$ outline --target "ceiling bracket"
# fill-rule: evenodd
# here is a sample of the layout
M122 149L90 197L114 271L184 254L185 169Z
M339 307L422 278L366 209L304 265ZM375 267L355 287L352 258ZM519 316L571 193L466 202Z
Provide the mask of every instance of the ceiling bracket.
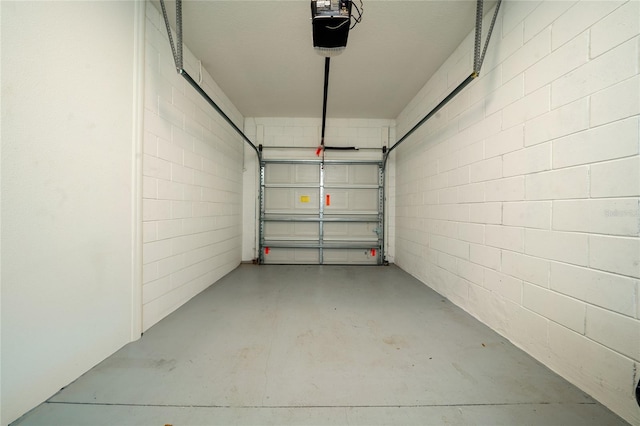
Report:
M164 0L160 0L160 3L167 32L168 37L175 65L178 72L183 69L182 30L182 13L181 0L176 0L176 12L177 44L178 48L177 49L173 39L172 32Z
M474 73L479 77L480 72L491 37L502 1L503 0L498 0L495 9L486 38L484 46L481 55L479 47L481 42L482 14L482 0L478 0L478 9L476 19L476 34L475 55L478 59L474 61Z

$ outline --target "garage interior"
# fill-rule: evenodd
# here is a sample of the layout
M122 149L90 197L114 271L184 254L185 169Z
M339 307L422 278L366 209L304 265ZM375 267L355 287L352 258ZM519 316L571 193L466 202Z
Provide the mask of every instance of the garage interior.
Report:
M313 50L309 2L183 2L184 68L196 86L179 74L159 2L1 2L0 6L2 58L1 353L1 424L640 424L640 3L636 1L484 1L480 46L489 39L480 74L477 66L476 1L354 1L362 19L350 31L347 48L329 61ZM175 2L167 2L169 21L176 23Z

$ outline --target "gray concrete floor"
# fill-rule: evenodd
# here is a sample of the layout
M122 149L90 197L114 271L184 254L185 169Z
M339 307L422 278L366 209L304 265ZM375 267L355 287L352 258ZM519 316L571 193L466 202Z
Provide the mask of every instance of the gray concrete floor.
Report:
M246 425L418 425L435 424L624 425L623 420L430 289L397 267L289 266L263 266L243 265L146 332L139 341L129 344L17 421L15 425Z

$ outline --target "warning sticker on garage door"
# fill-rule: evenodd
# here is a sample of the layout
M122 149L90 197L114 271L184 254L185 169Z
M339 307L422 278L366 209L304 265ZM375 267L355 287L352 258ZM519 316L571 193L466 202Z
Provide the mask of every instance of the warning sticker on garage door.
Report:
M303 203L309 203L310 201L310 196L306 195L302 195L301 197L300 195L300 202Z

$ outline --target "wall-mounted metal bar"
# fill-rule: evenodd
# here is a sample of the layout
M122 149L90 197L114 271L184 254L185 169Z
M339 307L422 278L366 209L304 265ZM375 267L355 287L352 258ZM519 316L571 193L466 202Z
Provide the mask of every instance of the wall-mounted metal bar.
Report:
M415 125L403 136L392 146L388 150L385 157L385 163L386 165L386 160L391 152L399 146L403 142L420 127L441 109L452 99L470 83L473 79L477 77L477 74L475 72L470 75L460 84L448 95Z
M176 21L181 23L177 27L177 33L179 41L178 45L180 46L179 55L176 49L176 47L174 43L173 38L164 0L160 0L160 3L167 32L170 45L172 52L173 57L176 68L178 70L183 68L182 47L182 36L181 13L181 0L176 0Z
M475 72L479 71L480 65L480 58L481 54L479 46L481 45L482 24L483 14L483 0L478 0L476 7L476 21L475 32L474 55L473 70Z
M205 100L208 104L216 110L219 114L243 139L255 152L259 159L261 156L257 147L235 124L229 117L217 104L188 73L183 67L182 48L183 44L182 39L182 9L181 0L176 0L176 14L177 42L175 46L174 45L164 0L160 0L161 7L162 9L169 40L174 58L177 71Z
M325 190L324 186L325 180L325 174L324 161L319 168L319 219L318 226L320 247L319 248L319 264L324 264L324 256L323 245L325 236L324 233L325 229L324 224L325 202Z
M293 240L270 240L265 242L269 248L278 248L317 249L321 250L326 249L369 249L376 245L377 241L373 240L369 241L352 241L348 242L327 240L321 241L306 241L302 242ZM323 264L322 262L318 264Z
M212 107L216 110L219 114L250 146L256 153L260 158L260 154L257 147L253 143L244 133L241 129L239 129L236 125L208 95L188 73L183 69L178 70L179 74L183 76L189 83L207 102Z
M264 219L265 215L265 166L264 162L260 162L259 171L259 207L258 220L259 224L258 231L258 248L257 260L258 264L264 264L264 247L265 223Z
M308 164L341 165L376 165L381 162L378 160L364 160L360 161L352 160L326 160L304 159L300 160L294 159L263 159L262 162L269 164Z
M297 215L275 214L265 213L262 219L266 222L323 222L328 223L332 222L337 223L367 223L376 222L378 219L378 215L368 215L348 216L348 217L339 215L333 216L327 216L326 214L321 218L317 215Z
M379 248L378 253L377 264L381 265L386 263L385 245L385 175L383 165L382 163L378 165L378 227L376 231L378 238L378 242Z
M503 0L498 0L494 14L489 29L483 50L476 68L474 69L479 76L480 70L484 61L485 56L488 46L495 24L496 20L502 1Z

